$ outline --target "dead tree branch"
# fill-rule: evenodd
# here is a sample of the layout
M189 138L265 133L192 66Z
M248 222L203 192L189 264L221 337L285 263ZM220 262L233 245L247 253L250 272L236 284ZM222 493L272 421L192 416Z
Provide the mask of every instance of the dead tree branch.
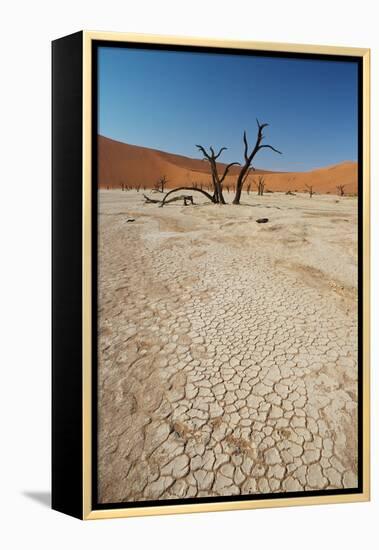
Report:
M161 203L161 200L156 199L152 199L146 195L144 193L143 196L144 197L146 202L149 203L155 203L153 204Z
M168 202L167 199L172 193L183 190L192 191L198 192L202 194L212 202L215 203L215 201L214 197L205 191L198 188L188 187L181 187L170 190L165 196L161 202L160 207L163 207Z

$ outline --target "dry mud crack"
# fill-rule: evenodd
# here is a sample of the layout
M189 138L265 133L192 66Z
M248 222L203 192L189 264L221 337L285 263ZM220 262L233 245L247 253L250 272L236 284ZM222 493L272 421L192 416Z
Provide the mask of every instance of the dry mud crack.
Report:
M98 482L100 503L112 502L255 494L357 487L357 348L356 303L350 294L343 296L330 286L315 284L284 259L281 264L273 251L247 235L254 222L250 210L242 234L229 226L221 227L228 219L219 220L217 208L168 207L167 211L154 208L128 211L137 221L126 225L124 216L106 204L100 217L99 246L99 411ZM190 212L196 212L194 221L187 220ZM267 236L278 232L265 230Z

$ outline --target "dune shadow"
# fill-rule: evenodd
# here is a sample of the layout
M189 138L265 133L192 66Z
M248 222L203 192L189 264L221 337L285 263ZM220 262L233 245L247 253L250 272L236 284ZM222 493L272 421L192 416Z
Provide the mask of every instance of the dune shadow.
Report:
M51 507L51 492L47 491L23 491L22 494L26 497L46 507Z

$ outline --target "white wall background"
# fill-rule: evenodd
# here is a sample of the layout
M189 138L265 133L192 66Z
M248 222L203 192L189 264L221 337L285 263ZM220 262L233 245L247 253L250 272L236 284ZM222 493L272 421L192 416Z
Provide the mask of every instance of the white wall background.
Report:
M373 310L372 403L373 433L372 472L373 499L371 503L131 519L90 522L84 523L51 511L39 501L46 500L50 478L50 40L83 29L202 36L239 39L372 47L372 152L373 266L372 281L378 280L378 223L377 219L378 189L378 31L374 0L319 0L315 2L300 0L228 0L134 0L66 0L61 2L41 0L2 3L0 86L0 138L1 142L0 233L0 312L1 356L0 408L1 430L0 475L1 539L6 539L3 548L113 548L226 548L235 547L308 549L332 548L355 549L359 546L366 549L377 548L378 496L378 337L378 294L376 284L372 288Z

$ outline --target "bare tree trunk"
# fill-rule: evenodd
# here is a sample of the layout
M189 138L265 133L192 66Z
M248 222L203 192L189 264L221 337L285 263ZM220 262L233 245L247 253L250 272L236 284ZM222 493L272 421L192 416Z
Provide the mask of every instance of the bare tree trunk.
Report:
M208 161L210 165L211 171L212 180L214 191L213 198L213 202L221 204L226 204L223 194L223 182L228 173L230 168L234 165L239 165L239 163L235 162L228 164L225 168L224 173L220 176L218 173L216 160L217 161L223 151L227 149L226 147L222 147L217 155L212 147L210 147L210 153L208 153L204 147L200 145L195 146L202 152L204 156L204 160Z
M244 143L244 152L245 164L241 168L237 181L236 186L236 191L233 203L237 205L240 204L240 200L243 187L248 172L250 168L254 169L251 164L255 156L261 149L266 148L270 149L277 153L281 154L281 152L270 145L266 144L261 145L264 138L263 129L269 125L266 123L262 124L261 125L257 119L258 131L257 137L255 145L249 155L249 148L247 140L246 131L244 131L243 139Z

